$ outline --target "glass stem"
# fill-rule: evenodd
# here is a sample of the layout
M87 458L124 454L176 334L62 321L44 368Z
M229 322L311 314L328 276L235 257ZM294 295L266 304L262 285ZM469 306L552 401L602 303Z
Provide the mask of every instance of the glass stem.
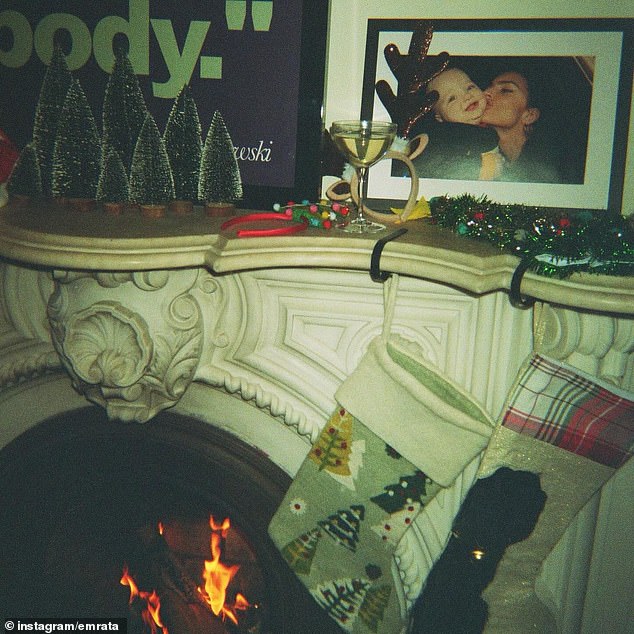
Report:
M367 197L367 172L368 168L364 166L357 167L358 183L359 204L358 207L357 222L361 223L365 223L366 221L364 210Z

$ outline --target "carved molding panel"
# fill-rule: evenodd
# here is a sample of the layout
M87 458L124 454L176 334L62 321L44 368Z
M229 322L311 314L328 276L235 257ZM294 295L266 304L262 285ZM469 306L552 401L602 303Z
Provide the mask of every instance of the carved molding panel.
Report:
M371 340L381 333L383 325L383 286L370 281L367 274L353 272L288 269L252 272L217 278L224 300L222 315L216 327L216 344L205 349L196 374L197 381L222 388L268 411L313 440L335 406L334 395L341 382L355 369ZM503 293L474 298L447 287L419 280L401 278L392 331L419 345L426 359L470 391L487 406L500 409L517 368L531 349L531 314L511 309ZM514 340L514 346L503 345Z
M204 328L200 299L213 293L215 287L210 287L198 270L184 271L160 271L144 273L100 273L54 272L55 290L48 303L48 315L52 330L53 343L76 388L91 401L105 408L110 418L126 421L146 422L159 411L175 404L192 381L203 348Z

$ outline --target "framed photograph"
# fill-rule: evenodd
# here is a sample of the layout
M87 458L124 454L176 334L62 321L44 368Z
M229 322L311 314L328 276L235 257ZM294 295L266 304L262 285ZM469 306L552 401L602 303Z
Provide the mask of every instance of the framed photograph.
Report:
M632 84L634 19L520 19L450 20L432 20L433 32L428 55L448 52L450 65L486 94L500 87L499 79L515 79L529 95L534 117L524 125L526 140L517 156L505 155L509 139L502 114L489 111L480 118L466 123L438 114L442 103L414 126L408 138L427 132L429 147L414 161L420 181L420 191L428 198L439 195L482 194L496 201L559 208L621 211L623 192ZM408 52L413 31L420 26L420 19L368 19L361 110L361 117L390 120L390 115L374 89L378 80L386 80L396 95L399 84L383 54L388 45L395 45L402 55ZM405 200L409 191L409 179L394 162L383 161L372 168L369 175L369 197L377 201ZM483 171L484 154L496 163L495 171Z
M178 0L112 0L108 2L78 2L74 0L3 0L0 14L0 71L3 80L0 98L0 128L21 148L30 142L39 93L55 45L61 45L69 68L83 88L99 128L101 124L104 93L114 60L114 49L126 50L147 106L162 133L176 96L184 84L188 84L197 106L204 140L216 109L222 114L236 152L244 190L241 206L268 209L275 202L316 197L320 184L320 152L328 11L328 0Z

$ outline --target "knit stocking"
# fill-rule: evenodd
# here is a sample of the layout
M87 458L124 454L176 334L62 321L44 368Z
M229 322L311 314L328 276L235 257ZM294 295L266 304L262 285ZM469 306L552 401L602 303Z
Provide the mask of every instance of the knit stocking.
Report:
M372 342L362 362L336 393L339 407L326 424L303 464L269 527L269 533L288 563L316 600L345 631L358 633L397 634L407 629L407 612L398 587L400 582L393 557L395 549L419 512L442 488L450 485L461 471L487 445L493 426L489 416L468 394L421 361L420 351L398 337L381 337Z
M486 451L480 467L480 477L489 476L502 466L533 472L540 476L540 484L547 497L545 507L528 539L509 546L499 565L494 579L482 595L489 607L489 617L484 631L519 634L526 632L557 632L552 616L534 593L534 583L543 562L573 519L589 499L634 452L634 395L603 384L564 364L534 354L520 374L500 424L496 430Z

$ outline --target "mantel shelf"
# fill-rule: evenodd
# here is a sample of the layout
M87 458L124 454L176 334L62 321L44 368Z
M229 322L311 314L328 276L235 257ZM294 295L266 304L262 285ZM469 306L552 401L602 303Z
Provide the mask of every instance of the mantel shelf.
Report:
M291 236L239 239L233 230L221 233L222 218L210 218L199 209L185 216L169 215L160 219L147 219L134 212L112 217L99 211L81 212L57 205L15 206L10 204L0 210L0 256L23 263L54 269L113 271L133 271L205 267L218 274L247 270L287 267L304 267L368 270L375 241L390 233L390 229L371 236L353 236L335 231L313 229ZM461 237L423 221L414 221L406 225L408 233L385 245L381 260L381 269L446 284L477 295L508 289L519 259L484 243ZM578 273L565 280L552 279L527 272L521 286L522 294L555 304L581 309L634 316L634 277L604 276Z

